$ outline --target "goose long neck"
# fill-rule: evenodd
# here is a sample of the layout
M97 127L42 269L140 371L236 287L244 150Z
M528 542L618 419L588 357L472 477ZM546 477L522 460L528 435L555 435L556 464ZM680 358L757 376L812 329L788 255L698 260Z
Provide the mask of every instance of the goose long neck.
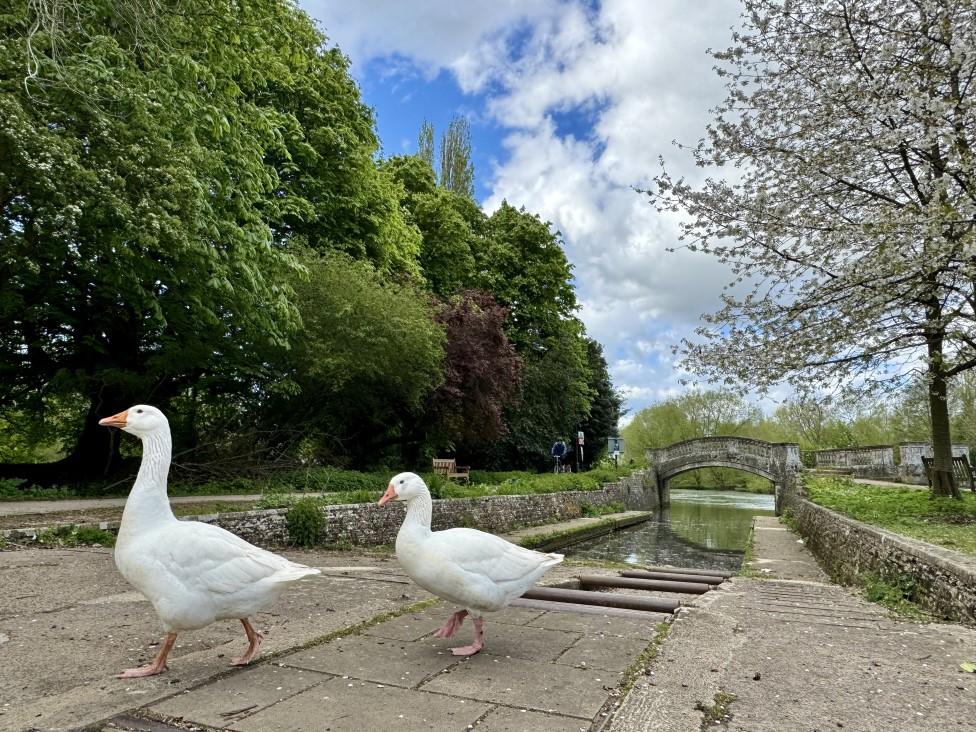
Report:
M422 528L430 531L432 516L432 500L429 493L425 492L412 498L407 505L405 524L415 527Z
M149 434L142 437L143 449L142 461L136 479L125 506L120 531L137 530L149 526L155 526L168 519L176 520L169 503L167 493L167 478L171 460L172 449L170 432L167 425Z

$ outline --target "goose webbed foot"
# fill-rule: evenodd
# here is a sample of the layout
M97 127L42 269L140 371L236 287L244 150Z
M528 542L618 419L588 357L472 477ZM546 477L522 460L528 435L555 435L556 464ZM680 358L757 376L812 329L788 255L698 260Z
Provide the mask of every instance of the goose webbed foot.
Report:
M152 663L139 667L127 669L116 675L116 678L125 679L146 677L159 674L167 669L166 660L169 653L176 639L176 633L168 633L165 637L162 645Z
M467 646L451 648L452 654L456 656L470 656L479 652L484 647L483 618L473 618L475 629L475 635L473 643Z
M451 615L444 625L434 632L434 637L441 638L448 638L454 635L461 626L464 619L468 614L467 610L459 610Z
M263 634L253 628L248 619L243 618L239 620L243 626L248 639L249 645L246 651L240 656L236 657L231 660L231 665L239 666L248 665L258 654L260 645L263 638Z

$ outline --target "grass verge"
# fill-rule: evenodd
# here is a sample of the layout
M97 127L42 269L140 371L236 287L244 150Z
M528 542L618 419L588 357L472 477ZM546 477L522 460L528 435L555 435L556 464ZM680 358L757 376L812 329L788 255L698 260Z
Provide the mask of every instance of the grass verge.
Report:
M807 478L806 484L812 501L859 521L927 542L976 556L976 494L965 492L962 500L932 497L930 492L907 488L880 487L858 484L846 478Z
M760 571L752 566L755 556L755 549L754 545L755 533L754 525L750 531L744 551L740 568L737 576L762 579L766 576Z
M661 646L669 634L671 627L671 622L660 622L655 627L655 634L650 643L626 670L622 674L619 686L620 695L621 699L634 687L639 678L647 674L651 664L657 656Z

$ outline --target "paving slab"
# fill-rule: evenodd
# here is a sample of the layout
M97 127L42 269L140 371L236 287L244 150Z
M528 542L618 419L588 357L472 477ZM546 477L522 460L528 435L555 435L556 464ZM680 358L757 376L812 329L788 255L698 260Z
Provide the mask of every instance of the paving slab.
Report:
M580 637L579 633L525 626L515 626L492 623L487 618L484 624L485 648L482 653L509 658L519 658L538 661L553 662L570 648ZM463 626L452 639L430 639L433 647L447 651L450 647L469 643L471 639L470 629Z
M670 615L647 613L649 619L645 621L632 620L604 615L579 614L567 612L547 612L527 622L529 626L580 633L588 633L604 632L622 636L650 640L655 636L657 621L670 619Z
M546 712L550 711L583 719L593 719L609 696L607 690L616 686L618 680L614 674L594 669L590 670L517 658L505 658L482 653L459 664L448 673L437 676L423 685L422 689L455 696ZM644 649L634 646L634 656Z
M234 723L228 728L242 732L369 732L387 730L410 732L425 730L463 730L489 711L490 705L474 701L339 678L335 678L318 686Z
M428 642L415 643L361 635L337 639L323 646L316 646L298 653L279 657L278 662L294 667L302 668L379 683L410 688L418 685L426 678L446 668L457 660L449 651L439 650Z
M556 659L556 663L573 666L578 666L615 672L622 672L632 664L633 656L634 640L632 636L619 636L607 634L592 634L583 636Z
M214 727L224 727L241 717L253 714L300 692L329 680L334 677L307 670L283 667L273 664L263 664L245 672L236 673L204 686L192 692L185 692L159 702L149 707L152 712L167 717L187 719Z
M589 729L590 723L576 718L507 707L498 706L476 725L475 729L481 732L585 732Z
M753 555L752 568L769 577L825 583L828 579L822 570L806 549L802 540L784 525L774 516L754 516Z

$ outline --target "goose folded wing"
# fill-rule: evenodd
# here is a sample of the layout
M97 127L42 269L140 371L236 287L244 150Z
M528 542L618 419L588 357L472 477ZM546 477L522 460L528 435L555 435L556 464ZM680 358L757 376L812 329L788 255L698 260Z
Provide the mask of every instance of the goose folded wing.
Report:
M548 555L518 546L499 537L483 532L467 529L451 529L433 534L449 554L450 561L466 572L484 577L498 584L518 583L524 581L531 581L539 575L542 569L559 562Z
M171 542L166 549L171 565L181 569L184 582L212 593L231 594L271 577L291 564L288 560L249 544L238 537L217 527L200 525L208 530L194 532L192 539Z

